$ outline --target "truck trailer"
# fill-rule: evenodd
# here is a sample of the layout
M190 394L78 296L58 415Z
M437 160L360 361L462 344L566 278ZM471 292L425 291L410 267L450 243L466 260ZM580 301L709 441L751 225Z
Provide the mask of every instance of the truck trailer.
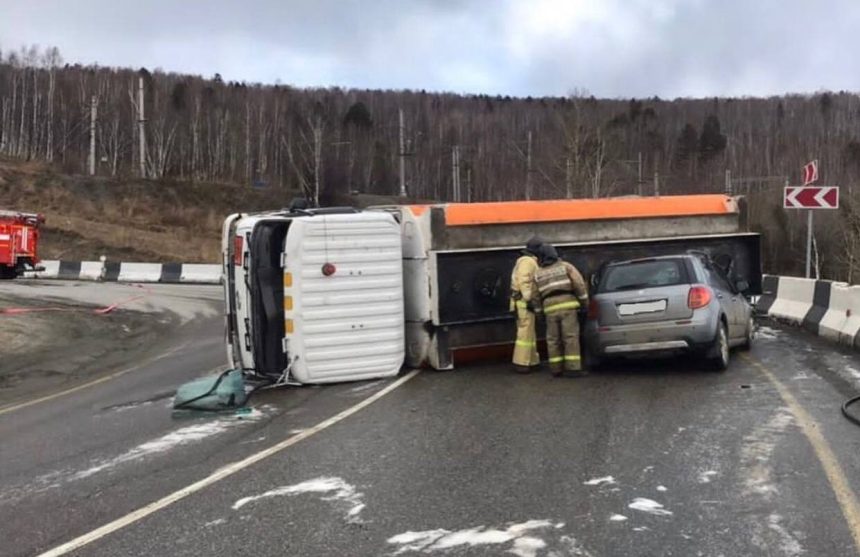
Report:
M44 217L39 214L4 210L0 210L0 279L13 279L27 270L38 270L40 260L38 255L39 227L44 221Z
M514 339L513 317L508 307L511 268L528 238L537 235L553 245L588 278L610 260L703 251L733 279L749 283L748 296L761 292L760 237L748 231L744 198L719 195L664 196L666 197L384 206L361 210L350 208L301 209L230 215L224 222L222 241L228 363L246 374L300 383L326 383L390 377L404 366L451 369L459 356L506 352Z

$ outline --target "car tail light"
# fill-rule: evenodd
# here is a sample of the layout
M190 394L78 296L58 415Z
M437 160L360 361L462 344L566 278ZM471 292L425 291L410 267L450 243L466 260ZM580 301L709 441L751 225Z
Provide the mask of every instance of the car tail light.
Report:
M590 320L599 320L599 305L596 299L591 299L588 306L587 317Z
M239 235L234 237L233 256L233 262L235 266L242 266L243 262L243 237Z
M705 307L711 302L712 294L710 288L703 286L692 286L688 295L688 307L691 309L697 309Z

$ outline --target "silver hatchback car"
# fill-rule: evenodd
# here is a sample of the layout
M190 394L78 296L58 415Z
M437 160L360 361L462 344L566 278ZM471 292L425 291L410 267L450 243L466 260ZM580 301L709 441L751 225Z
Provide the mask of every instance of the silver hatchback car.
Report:
M753 309L743 294L749 287L744 280L732 285L722 271L706 256L697 253L613 262L605 266L592 279L592 292L584 334L586 356L591 366L597 366L604 358L652 354L682 352L697 353L709 360L717 370L724 370L728 367L731 347L750 348L754 333Z

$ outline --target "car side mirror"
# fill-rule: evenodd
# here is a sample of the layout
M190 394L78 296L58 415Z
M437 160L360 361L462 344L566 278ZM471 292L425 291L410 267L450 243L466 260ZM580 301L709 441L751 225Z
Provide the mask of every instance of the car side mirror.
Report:
M592 289L596 289L599 279L597 273L593 273L589 278L589 283Z
M748 282L748 281L741 279L742 280L738 280L735 284L736 290L741 293L743 293L749 290L750 286Z

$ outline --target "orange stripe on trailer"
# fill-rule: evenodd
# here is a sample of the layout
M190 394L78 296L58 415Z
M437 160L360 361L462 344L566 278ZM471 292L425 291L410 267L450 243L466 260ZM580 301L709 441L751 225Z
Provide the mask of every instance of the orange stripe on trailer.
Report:
M446 224L450 226L468 226L473 225L615 219L726 214L734 212L732 198L724 195L683 195L648 198L620 198L540 201L526 201L449 204L445 206Z
M419 217L425 213L430 206L428 205L411 205L407 207L410 208L409 209L415 217Z

